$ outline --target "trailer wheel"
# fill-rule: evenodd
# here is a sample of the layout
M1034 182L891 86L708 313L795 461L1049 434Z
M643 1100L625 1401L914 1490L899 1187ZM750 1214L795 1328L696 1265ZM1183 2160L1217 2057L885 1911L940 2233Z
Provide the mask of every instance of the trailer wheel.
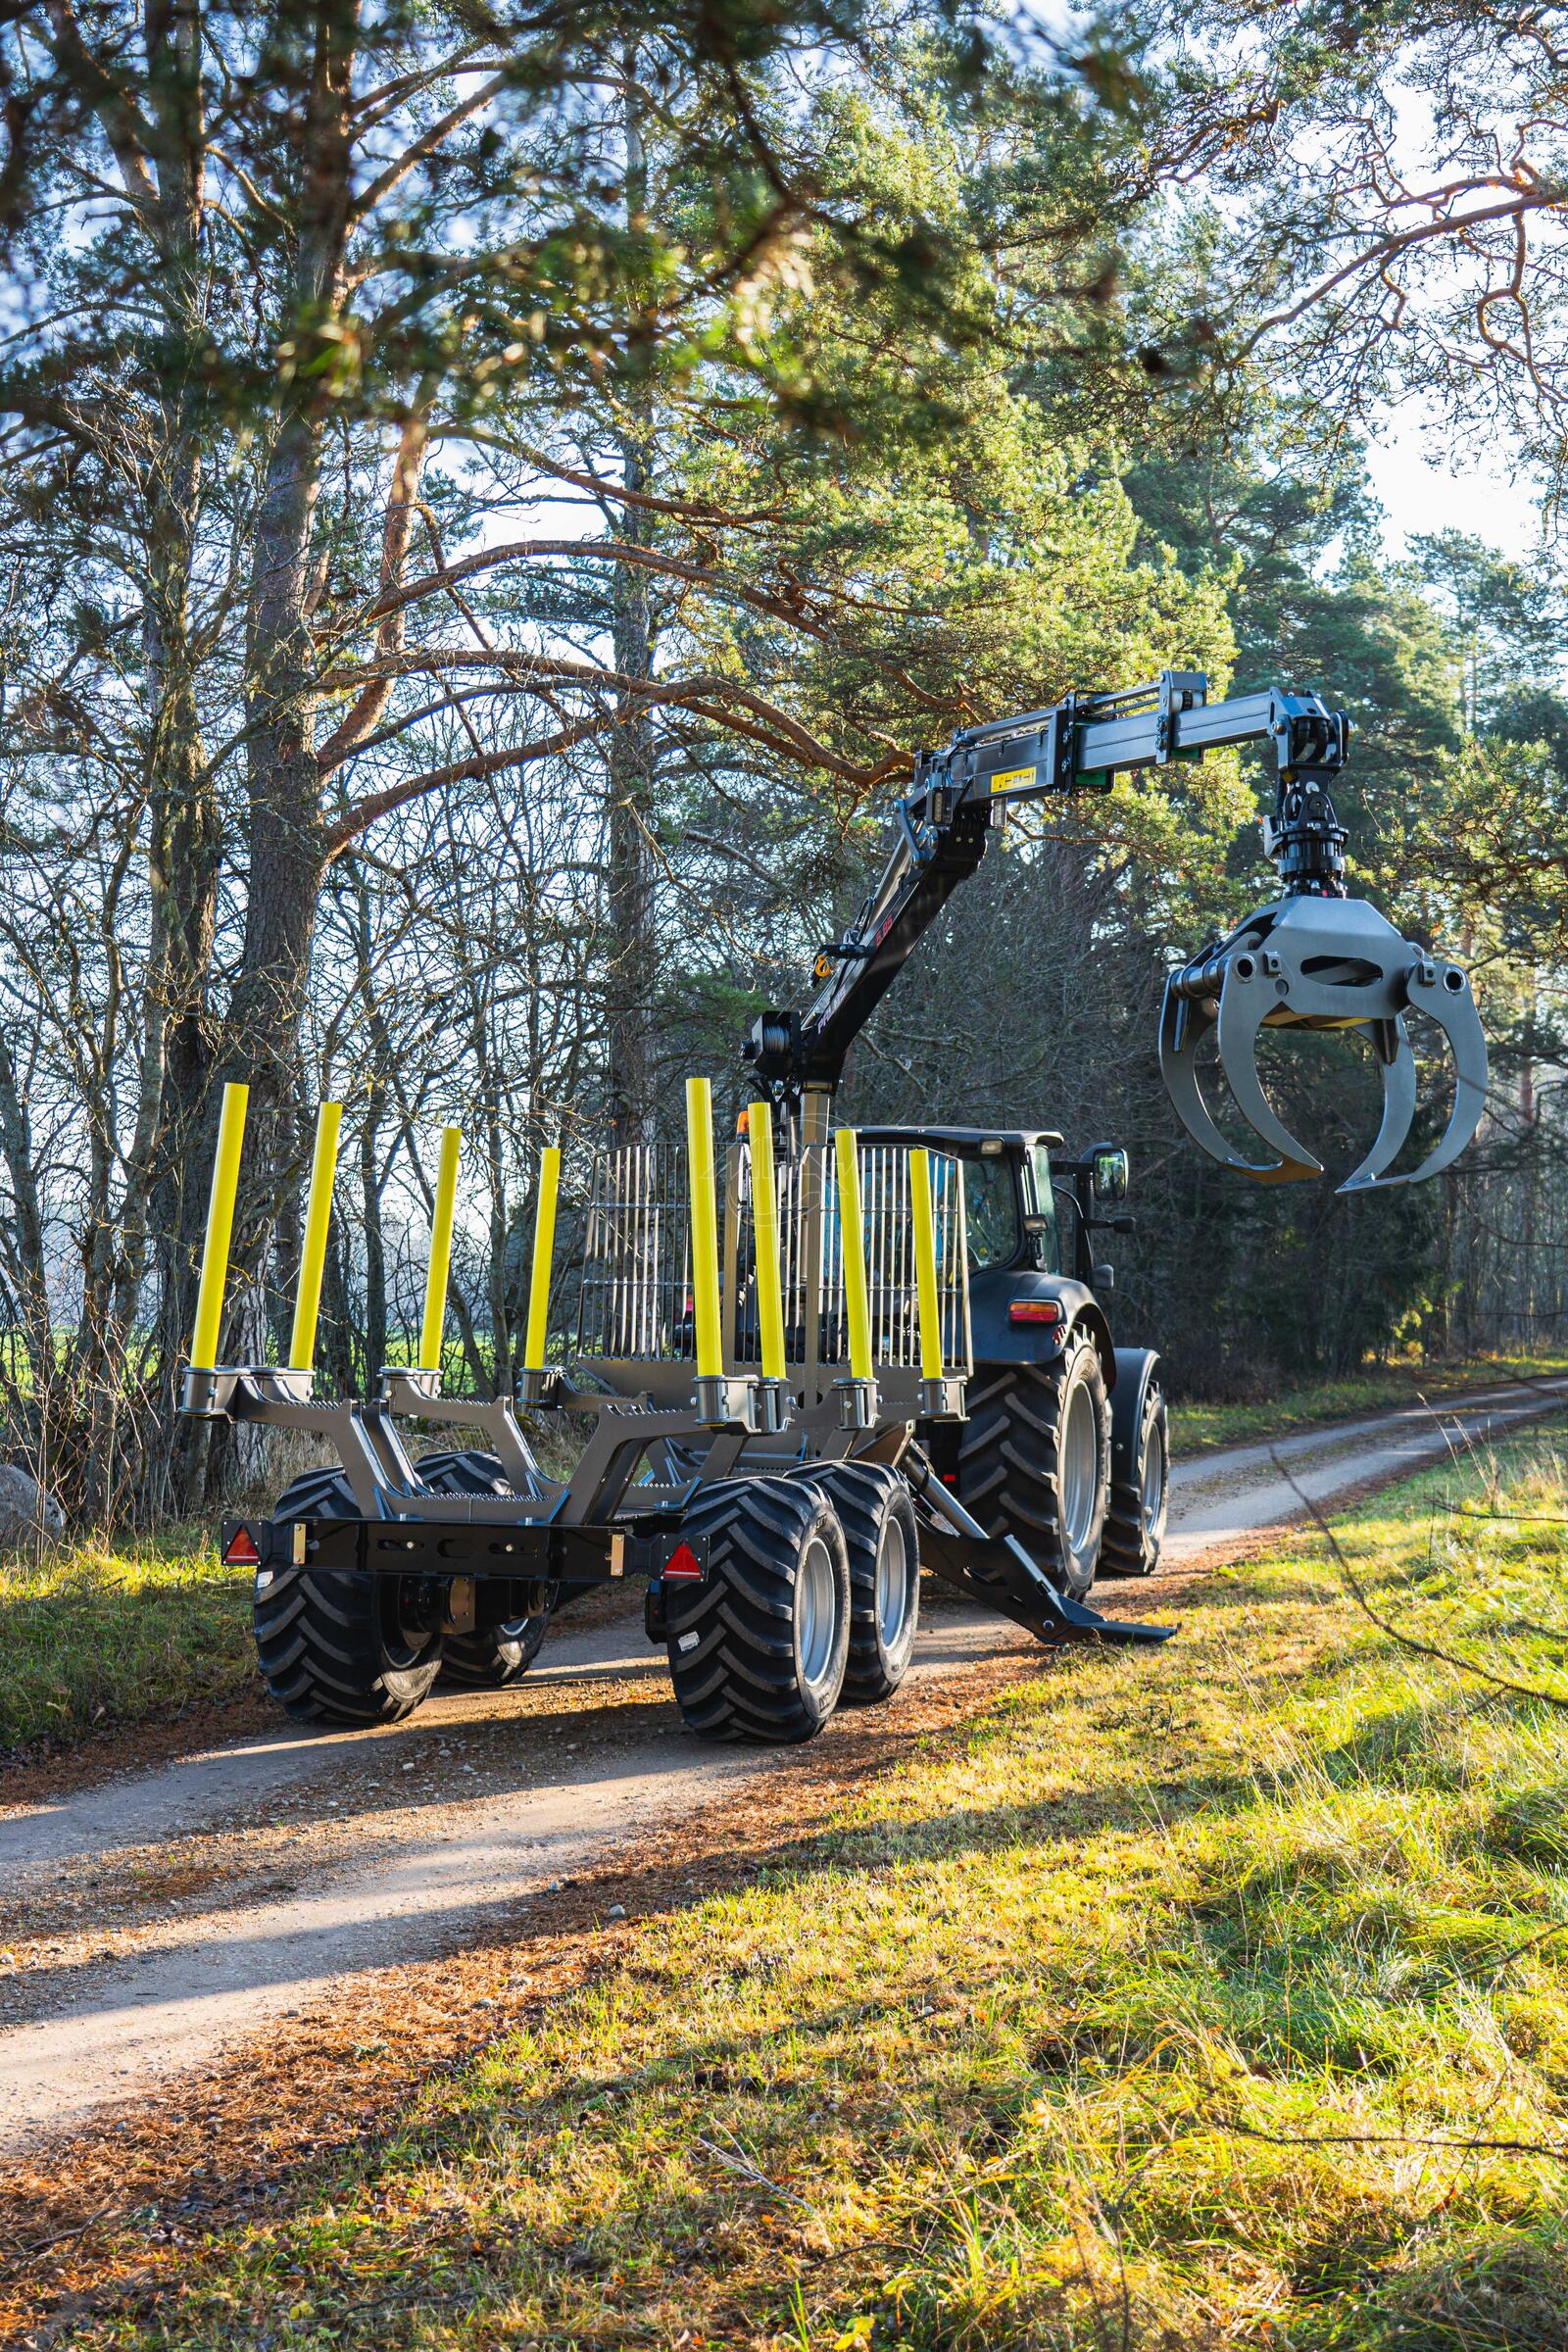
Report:
M441 1680L445 1686L474 1689L501 1689L519 1681L539 1652L548 1627L551 1607L472 1634L444 1635ZM437 1493L505 1495L513 1492L498 1456L472 1448L436 1452L423 1456L416 1466L420 1478Z
M844 1532L831 1502L815 1485L771 1476L731 1481L700 1494L683 1522L683 1534L708 1540L709 1573L701 1587L666 1587L668 1659L677 1703L688 1728L703 1738L767 1743L799 1742L816 1735L828 1721L843 1690L850 1642L850 1578Z
M1101 1553L1101 1568L1107 1574L1147 1577L1155 1573L1159 1564L1168 1509L1168 1433L1166 1401L1157 1380L1151 1380L1140 1425L1137 1456L1128 1479L1112 1479Z
M1015 1536L1061 1592L1082 1597L1093 1586L1108 1499L1110 1432L1107 1397L1099 1354L1090 1334L1080 1328L1070 1334L1061 1355L1050 1365L993 1365L970 1392L968 1421L959 1432L957 1496L991 1534Z
M850 1649L843 1695L850 1702L876 1703L890 1698L904 1681L912 1658L919 1614L920 1571L917 1523L906 1486L899 1471L879 1462L845 1462L808 1465L795 1475L819 1488L833 1503L844 1531L848 1552L851 1597Z
M376 1576L360 1570L284 1568L259 1572L252 1621L261 1670L270 1692L296 1720L363 1725L397 1722L410 1715L426 1696L441 1666L442 1640L417 1619L417 1579ZM273 1504L273 1521L360 1516L351 1487L341 1468L309 1471L292 1481Z

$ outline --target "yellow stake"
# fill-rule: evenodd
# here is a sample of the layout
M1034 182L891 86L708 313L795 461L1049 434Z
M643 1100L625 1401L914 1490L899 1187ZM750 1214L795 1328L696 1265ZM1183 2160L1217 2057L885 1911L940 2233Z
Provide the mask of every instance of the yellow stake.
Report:
M524 1359L524 1370L545 1371L548 1340L548 1317L561 1164L560 1147L546 1147L541 1155Z
M213 1172L191 1355L191 1366L201 1371L216 1368L248 1099L248 1085L230 1082L224 1088Z
M924 1149L912 1151L908 1158L916 1283L921 1371L924 1380L941 1380L944 1362L937 1277L934 1219L929 1152Z
M856 1131L840 1127L835 1138L846 1314L848 1322L851 1375L864 1382L872 1377L872 1357Z
M750 1104L747 1118L752 1156L753 1219L760 1330L760 1355L763 1378L781 1382L785 1373L785 1347L771 1107L764 1101Z
M462 1131L458 1126L446 1126L442 1131L420 1345L419 1369L440 1370Z
M288 1359L291 1368L308 1371L313 1365L325 1256L329 1229L342 1110L342 1103L323 1101L319 1105Z
M717 1230L713 1152L711 1087L708 1079L695 1077L686 1081L686 1093L690 1224L697 1374L702 1379L719 1378L722 1372L717 1256Z

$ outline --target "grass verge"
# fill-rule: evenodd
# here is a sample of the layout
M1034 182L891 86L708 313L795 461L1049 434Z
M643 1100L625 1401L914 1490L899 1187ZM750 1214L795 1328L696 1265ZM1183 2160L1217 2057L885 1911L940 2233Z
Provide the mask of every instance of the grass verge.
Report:
M1260 1402L1225 1405L1186 1402L1171 1406L1171 1445L1176 1453L1191 1455L1257 1439L1269 1438L1385 1408L1413 1405L1499 1386L1510 1379L1546 1379L1568 1370L1568 1356L1494 1356L1441 1363L1400 1360L1367 1368L1346 1377L1304 1385Z
M204 1524L122 1544L93 1543L8 1554L0 1563L0 1752L80 1739L102 1723L132 1723L199 1703L227 1701L255 1688L255 1663L249 1624L250 1579L219 1565L211 1528Z
M1039 2352L1267 2344L1303 2352L1545 2352L1568 2335L1568 1442L1540 1435L1403 1486L1340 1524L1361 1603L1312 1534L1202 1580L1183 1598L1184 1636L1159 1653L1064 1657L749 1855L734 1856L732 1887L619 1932L601 1965L414 2099L389 2131L294 2172L217 2226L141 2211L92 2256L97 2281L142 2265L139 2286L98 2289L53 2340L97 2347L547 2346L1034 2348Z

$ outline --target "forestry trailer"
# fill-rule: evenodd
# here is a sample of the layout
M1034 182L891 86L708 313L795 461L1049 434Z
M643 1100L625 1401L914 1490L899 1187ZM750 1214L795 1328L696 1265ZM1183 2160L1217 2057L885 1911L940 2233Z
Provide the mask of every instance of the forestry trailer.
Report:
M576 1242L575 1315L551 1341L561 1152L542 1154L524 1363L517 1399L445 1396L440 1366L460 1136L443 1137L418 1366L388 1368L368 1401L316 1399L312 1368L341 1106L321 1105L287 1366L219 1366L218 1351L245 1108L244 1088L225 1089L185 1409L196 1416L308 1429L338 1460L294 1480L267 1515L224 1522L223 1559L254 1570L256 1642L268 1687L295 1716L331 1722L392 1722L416 1706L437 1679L498 1688L524 1673L560 1604L601 1583L645 1579L648 1637L665 1648L680 1712L698 1736L781 1742L812 1736L842 1699L885 1700L908 1670L922 1566L1050 1643L1160 1642L1173 1629L1103 1617L1086 1602L1098 1571L1148 1577L1157 1567L1166 1514L1167 1422L1156 1354L1113 1346L1093 1236L1126 1228L1127 1154L1108 1143L1069 1160L1049 1129L832 1128L831 1105L853 1041L954 889L976 869L1005 810L1242 743L1272 746L1277 795L1263 833L1281 895L1170 975L1160 1023L1160 1064L1182 1123L1212 1157L1264 1183L1320 1175L1321 1163L1279 1123L1253 1059L1259 1027L1364 1028L1384 1074L1384 1117L1346 1192L1419 1180L1448 1165L1473 1135L1485 1104L1486 1048L1467 978L1345 893L1345 832L1330 797L1350 729L1315 697L1273 691L1211 705L1200 673L1167 672L1146 689L1089 697L959 734L918 758L883 873L844 936L819 954L808 1006L762 1013L743 1048L756 1086L717 1184L709 1082L688 1080L685 1141L613 1146L593 1155ZM1403 1014L1428 1012L1454 1049L1454 1101L1444 1137L1413 1171L1390 1174L1415 1111L1415 1069ZM1197 1049L1213 1035L1235 1102L1266 1152L1249 1159L1219 1130L1198 1085ZM592 1426L567 1476L545 1474L517 1405ZM401 1424L477 1431L484 1444L411 1457Z

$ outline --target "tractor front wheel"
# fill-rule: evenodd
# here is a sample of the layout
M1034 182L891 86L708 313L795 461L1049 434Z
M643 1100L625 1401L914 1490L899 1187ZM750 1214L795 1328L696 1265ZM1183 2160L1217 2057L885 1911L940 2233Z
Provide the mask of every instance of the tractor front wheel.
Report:
M1166 1402L1158 1382L1152 1379L1145 1398L1133 1461L1116 1467L1126 1474L1113 1477L1101 1552L1101 1568L1107 1574L1146 1577L1154 1574L1159 1564L1168 1511L1168 1434Z
M844 1531L831 1501L817 1486L778 1476L728 1481L699 1494L682 1526L687 1538L707 1540L709 1572L700 1586L667 1585L667 1655L675 1696L687 1726L701 1738L765 1743L799 1742L815 1736L829 1720L843 1690L850 1644L850 1570Z
M442 1637L419 1621L418 1579L375 1575L359 1570L287 1567L258 1570L252 1617L259 1662L270 1692L297 1720L362 1726L398 1722L412 1713L428 1693L442 1663ZM273 1522L359 1517L353 1492L341 1468L308 1471L288 1485L273 1506Z
M1098 1350L1091 1335L1080 1327L1069 1334L1061 1354L1050 1365L995 1364L977 1370L959 1442L956 1492L960 1499L992 1536L1015 1536L1060 1592L1079 1598L1093 1587L1108 1502L1110 1452L1108 1399Z

